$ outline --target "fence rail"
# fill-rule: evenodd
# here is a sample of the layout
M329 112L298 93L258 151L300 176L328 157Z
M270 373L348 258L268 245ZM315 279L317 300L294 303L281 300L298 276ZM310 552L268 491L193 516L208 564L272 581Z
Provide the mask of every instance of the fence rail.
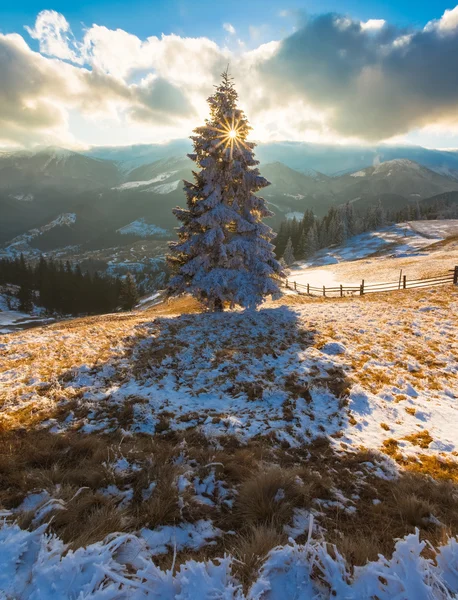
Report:
M364 279L360 285L355 285L347 286L341 285L335 286L313 286L309 284L302 284L286 279L285 283L285 287L293 290L300 294L330 296L336 295L341 297L351 295L363 295L368 293L372 293L392 291L403 289L424 288L453 283L458 286L458 265L451 270L438 276L421 279L416 279L408 280L406 275L402 275L402 269L398 280L394 282L380 283L372 283L366 284Z

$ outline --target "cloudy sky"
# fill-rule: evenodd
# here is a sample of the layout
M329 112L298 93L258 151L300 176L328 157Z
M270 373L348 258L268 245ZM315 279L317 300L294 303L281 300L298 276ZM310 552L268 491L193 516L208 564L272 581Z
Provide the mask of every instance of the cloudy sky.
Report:
M0 146L60 145L70 147L160 142L187 136L207 115L206 99L228 63L239 91L240 101L254 128L253 137L258 140L292 140L342 144L355 143L413 143L433 147L458 147L458 6L439 1L311 0L233 0L227 3L216 0L132 0L128 3L111 0L85 0L81 2L57 1L49 9L37 0L18 2L7 0L0 9Z

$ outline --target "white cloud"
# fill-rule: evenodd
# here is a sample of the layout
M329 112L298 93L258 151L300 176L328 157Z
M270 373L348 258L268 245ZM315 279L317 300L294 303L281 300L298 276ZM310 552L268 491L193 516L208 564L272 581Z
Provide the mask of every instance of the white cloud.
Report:
M458 6L454 7L456 8L446 10L442 16L439 20L435 20L428 23L425 28L426 31L435 29L444 34L451 33L455 32L458 27Z
M385 24L387 22L383 19L369 19L369 20L365 22L361 22L361 28L364 30L378 30L382 28Z
M232 24L230 23L225 23L224 22L223 27L226 31L232 35L234 35L236 34L236 30Z
M42 11L37 17L35 25L25 29L39 44L40 52L33 52L19 34L0 35L0 143L20 144L59 140L63 143L79 142L104 143L108 139L136 142L185 136L208 115L206 100L228 62L240 95L240 102L254 126L253 136L259 139L304 139L318 141L380 140L402 135L411 130L434 125L455 124L458 105L458 85L450 74L456 72L458 65L458 6L421 30L395 28L379 18L361 22L345 16L323 15L302 20L293 34L280 41L261 42L271 39L269 26L250 26L251 50L233 38L235 50L225 49L207 37L189 38L172 34L142 39L122 29L112 30L96 24L85 30L80 40L75 38L65 17L54 11ZM236 33L231 23L222 25L231 36Z
M69 143L74 137L69 129L68 116L72 110L90 120L96 117L113 120L119 128L127 120L141 121L144 126L159 129L173 125L178 126L191 117L196 118L195 110L185 93L171 82L157 76L144 77L139 84L131 84L96 67L91 70L56 59L51 59L31 50L22 37L16 34L0 35L0 78L2 85L0 92L0 140L1 144L28 143L51 139L55 142Z
M138 37L120 29L111 30L103 26L94 25L86 31L83 39L81 51L85 62L107 73L120 77L125 77L132 71L136 69L147 68L150 62L150 56L154 55L156 38L150 38L143 43Z
M47 55L69 60L73 62L81 62L81 58L78 51L78 45L73 36L69 24L63 15L52 10L43 10L37 17L34 29L26 26L25 28L31 37L39 41L40 52Z

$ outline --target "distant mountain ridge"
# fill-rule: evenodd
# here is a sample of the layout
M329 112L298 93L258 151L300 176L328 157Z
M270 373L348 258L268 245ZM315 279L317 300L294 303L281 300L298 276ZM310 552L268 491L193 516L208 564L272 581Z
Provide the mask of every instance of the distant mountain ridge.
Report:
M27 242L43 248L88 244L93 247L124 244L126 227L129 235L171 237L177 224L171 210L176 205L186 205L181 181L192 179L193 164L185 155L191 148L188 141L179 140L169 144L136 146L124 148L96 148L84 153L52 147L16 152L0 153L0 246L33 230L41 231ZM434 164L427 166L404 156L408 149L397 147L399 157L381 162L380 151L373 149L331 148L327 156L325 147L310 144L278 143L259 145L257 155L261 162L261 172L272 184L262 192L276 215L270 222L274 227L287 216L311 209L320 217L331 207L351 201L358 210L380 200L389 209L399 209L407 204L443 194L458 192L458 153L410 148L410 153L427 159ZM352 170L332 176L329 172L356 165ZM60 222L59 215L76 215L71 222ZM390 156L397 149L384 147L384 156ZM133 223L141 223L142 227L128 227ZM267 160L281 155L284 160ZM50 229L45 226L55 223Z
M262 164L280 162L309 176L315 171L330 176L337 176L362 169L395 159L405 159L413 161L445 175L449 172L458 171L458 150L441 150L424 148L420 146L381 145L377 146L340 146L301 142L281 141L283 142L257 143L256 156ZM113 161L127 170L164 158L170 158L174 156L184 156L192 150L191 142L187 140L174 140L165 144L147 144L119 147L94 147L83 153L88 156Z

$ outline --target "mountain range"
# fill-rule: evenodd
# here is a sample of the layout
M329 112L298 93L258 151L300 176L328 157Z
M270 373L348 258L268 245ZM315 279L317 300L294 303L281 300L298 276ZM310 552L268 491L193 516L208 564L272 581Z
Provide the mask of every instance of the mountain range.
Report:
M185 154L191 149L188 141L176 140L167 145L158 144L124 147L98 147L82 152L52 147L0 153L0 245L9 251L33 248L44 251L70 246L92 249L118 247L147 237L159 240L173 237L173 229L177 223L170 209L177 205L185 205L182 179L192 179L192 163ZM387 147L370 148L340 147L285 142L258 145L257 151L262 173L272 184L262 192L276 214L270 225L277 226L284 218L303 213L309 207L320 217L332 206L352 201L357 211L379 201L388 209L399 209L412 202L423 201L444 194L454 202L458 196L458 152L432 150L416 147Z

